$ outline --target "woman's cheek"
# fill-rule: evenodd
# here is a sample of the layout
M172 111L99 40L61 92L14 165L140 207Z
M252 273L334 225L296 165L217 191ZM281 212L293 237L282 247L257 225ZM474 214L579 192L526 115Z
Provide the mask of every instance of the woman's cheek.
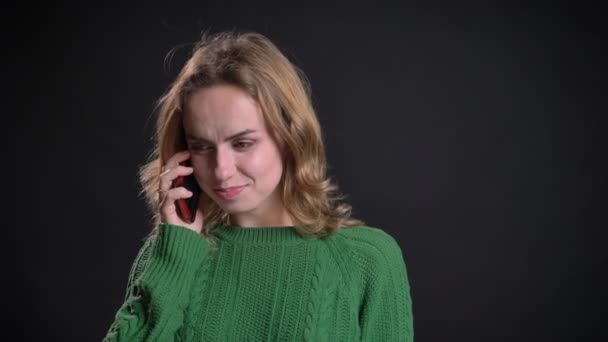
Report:
M254 169L252 170L258 169L264 165L268 161L263 152L261 154L259 149L256 150L252 150L247 153L241 154L238 159L238 163L241 168L248 169Z
M192 155L191 159L191 163L194 169L194 175L200 187L204 187L204 184L211 186L209 179L212 175L210 174L211 170L209 169L208 164L204 156Z

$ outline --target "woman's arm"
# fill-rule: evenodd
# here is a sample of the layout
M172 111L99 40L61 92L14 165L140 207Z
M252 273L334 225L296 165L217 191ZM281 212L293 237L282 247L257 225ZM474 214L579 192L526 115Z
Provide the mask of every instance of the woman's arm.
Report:
M361 341L390 341L409 342L413 341L414 333L413 325L412 304L410 293L410 287L406 267L401 249L395 240L387 234L382 234L384 238L374 240L377 253L373 253L376 259L369 264L373 266L374 271L364 295L360 313L361 335Z
M207 243L201 235L187 228L166 224L160 224L157 233L145 241L144 245L140 250L130 272L125 301L119 309L103 341L146 341L150 340L173 341L177 339L176 334L183 324L184 312L189 304L190 293L196 270L201 264L206 249Z

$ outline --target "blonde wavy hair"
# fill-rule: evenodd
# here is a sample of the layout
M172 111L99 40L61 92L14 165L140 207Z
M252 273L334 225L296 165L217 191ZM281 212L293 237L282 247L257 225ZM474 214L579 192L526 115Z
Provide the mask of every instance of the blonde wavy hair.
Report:
M267 38L259 33L251 32L240 33L225 31L211 35L205 32L192 51L190 57L166 92L159 100L155 110L158 114L153 149L146 163L140 167L138 175L146 201L153 215L154 232L160 223L158 211L158 199L159 177L161 166L176 152L187 149L182 121L182 113L189 96L198 89L223 84L237 86L255 99L259 104L271 136L280 147L284 165L284 170L280 182L282 200L296 227L303 234L310 233L322 238L331 235L341 228L362 225L363 221L351 217L351 206L340 202L344 197L326 175L327 167L325 149L320 125L312 105L310 86L304 74ZM202 207L204 219L203 235L209 240L211 230L224 224L230 224L228 215L208 196L204 196Z

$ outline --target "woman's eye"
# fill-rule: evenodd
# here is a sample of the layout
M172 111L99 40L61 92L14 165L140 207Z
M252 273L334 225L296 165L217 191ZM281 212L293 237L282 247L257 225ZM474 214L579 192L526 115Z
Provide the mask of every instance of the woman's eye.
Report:
M208 148L208 146L200 145L195 145L191 146L191 149L197 151L206 151Z
M253 143L245 141L240 141L235 144L235 145L237 148L244 149L249 147L253 145Z
M239 141L234 143L234 147L241 150L246 149L252 146L254 142L244 141ZM213 148L212 146L206 145L191 145L190 148L191 150L199 152L206 152Z

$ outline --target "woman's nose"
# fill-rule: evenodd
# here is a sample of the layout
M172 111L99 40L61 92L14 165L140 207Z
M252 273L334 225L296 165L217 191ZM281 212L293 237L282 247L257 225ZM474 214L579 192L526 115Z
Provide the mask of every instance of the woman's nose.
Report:
M223 181L230 178L233 174L235 169L233 156L231 152L220 148L218 148L216 154L215 158L216 163L214 172L215 176L218 181Z

